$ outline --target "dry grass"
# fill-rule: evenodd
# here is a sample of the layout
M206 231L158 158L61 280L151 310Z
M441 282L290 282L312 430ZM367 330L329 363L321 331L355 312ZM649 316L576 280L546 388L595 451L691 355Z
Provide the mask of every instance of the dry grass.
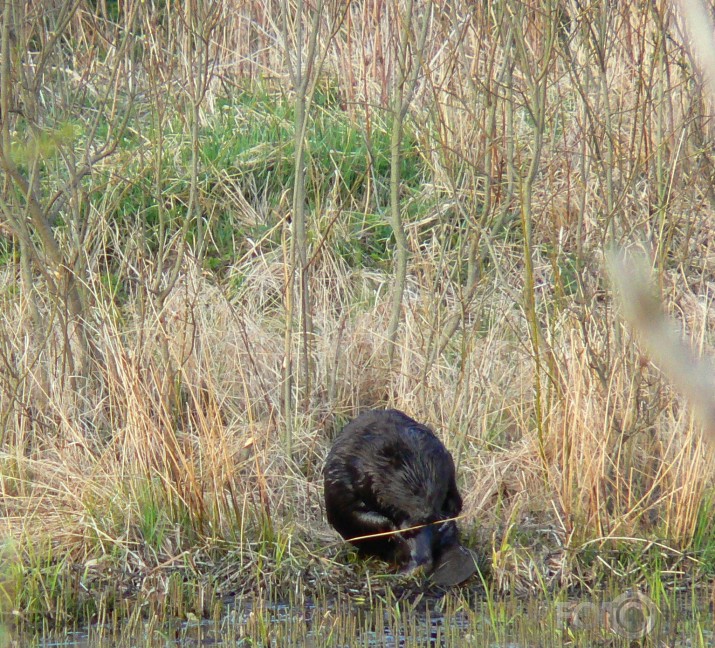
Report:
M650 363L615 313L602 265L607 244L649 240L662 298L700 353L712 347L713 312L709 305L715 279L710 100L702 96L671 6L653 2L634 12L629 5L497 2L490 11L469 4L435 7L423 73L412 101L411 128L418 145L425 182L403 195L411 254L395 366L386 360L393 279L386 263L356 263L340 250L373 234L367 217L383 214L374 170L346 197L337 168L330 178L316 178L319 165L310 161L308 172L315 189L310 218L311 391L296 386L294 411L284 408L287 261L290 236L288 186L268 197L232 170L210 169L217 182L200 190L210 237L222 207L233 214L235 230L231 259L213 271L178 229L167 232L159 254L144 221L104 217L123 204L127 172L156 165L153 139L102 162L108 183L93 179L82 271L78 273L92 353L83 357L75 330L39 271L29 291L15 254L3 257L0 302L0 530L6 550L28 571L2 573L0 602L26 615L62 616L50 602L66 586L48 587L49 573L79 573L80 591L119 583L117 595L168 596L175 571L190 574L207 591L283 592L319 581L336 585L349 574L334 558L341 545L323 516L321 465L335 431L362 408L394 406L435 427L457 459L465 506L462 529L487 555L500 590L531 591L590 582L613 569L612 555L641 555L643 544L654 540L679 575L694 572L685 555L711 546L712 458L684 401ZM354 1L335 38L326 42L325 82L339 97L330 110L349 115L370 142L388 103L399 19L394 2ZM275 87L285 78L278 2L244 3L225 0L209 45L215 72L202 106L202 124L210 128L218 102L236 88ZM140 16L160 72L143 69L134 82L179 88L191 66L180 22L160 22L162 9ZM72 24L78 67L102 85L101 66L82 47L107 25L85 8ZM170 138L162 151L174 176L150 189L149 203L185 180L180 145ZM535 151L534 116L542 79L546 114L541 150ZM532 251L534 312L525 296L524 249ZM523 202L530 201L530 247L524 247ZM72 228L56 227L61 247L72 250ZM532 191L524 192L524 176L537 159ZM29 574L44 598L17 584ZM282 155L271 149L262 160L273 169ZM301 335L293 329L293 357L300 357ZM294 430L290 456L284 443L286 427ZM179 249L178 278L173 282L170 271ZM543 43L549 28L555 34L552 50ZM153 115L151 92L140 108ZM33 324L32 309L38 308L44 327ZM165 209L183 204L181 192Z

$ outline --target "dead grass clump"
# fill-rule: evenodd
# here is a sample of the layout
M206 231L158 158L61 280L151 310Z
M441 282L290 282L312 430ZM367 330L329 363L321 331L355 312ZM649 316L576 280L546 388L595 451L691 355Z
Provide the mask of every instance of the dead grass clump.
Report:
M489 557L499 589L530 592L594 581L604 574L643 580L657 560L635 548L656 543L673 562L692 550L712 570L712 463L684 400L649 361L651 357L706 414L713 386L698 356L714 345L710 293L715 282L711 97L703 96L670 2L634 12L628 3L443 3L354 0L338 25L345 2L326 2L322 14L304 2L301 33L294 2L213 3L208 14L146 3L60 3L75 12L64 26L53 23L61 15L10 2L4 52L0 165L8 182L0 206L0 528L17 562L40 588L61 572L81 590L116 580L118 591L167 601L183 574L203 590L271 592L358 572L335 561L343 546L323 518L320 471L331 439L348 419L367 407L395 406L434 427L456 458L465 502L462 529ZM623 291L642 323L639 343L616 315L602 261L608 246L644 240L652 242L651 264L667 307L693 341L662 357L669 324L655 303ZM416 86L404 99L405 137L391 141L401 45ZM9 586L13 606L47 615L54 601L80 600L72 588L40 596ZM401 219L407 260L403 298L394 312L395 253ZM298 70L297 52L307 52L312 30L323 59ZM294 199L297 163L305 165L303 200ZM317 85L285 89L296 70ZM390 194L392 161L401 166L402 183ZM306 228L296 262L296 210ZM613 568L626 555L634 569ZM416 24L426 25L421 49ZM25 93L16 107L12 88Z

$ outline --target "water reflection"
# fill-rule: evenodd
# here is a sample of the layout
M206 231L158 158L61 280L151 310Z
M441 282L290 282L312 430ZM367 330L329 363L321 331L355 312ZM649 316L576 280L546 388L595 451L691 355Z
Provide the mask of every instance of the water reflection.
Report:
M649 645L688 646L713 646L713 614L708 600L671 601L649 602L648 606L635 609L637 597L629 593L630 599L621 594L630 629L622 631L612 603L584 600L557 603L534 599L525 601L501 601L469 600L463 596L446 596L434 599L418 598L413 601L399 601L379 598L370 602L350 597L320 607L309 602L301 607L257 602L228 601L223 614L219 619L159 625L149 619L134 627L93 626L85 630L54 636L48 633L35 637L7 637L0 647L35 645L44 647L93 648L101 646L278 646L394 648L458 646L507 646L514 648L530 646L587 645L630 646L632 641L646 639ZM630 636L637 629L645 629L643 638Z

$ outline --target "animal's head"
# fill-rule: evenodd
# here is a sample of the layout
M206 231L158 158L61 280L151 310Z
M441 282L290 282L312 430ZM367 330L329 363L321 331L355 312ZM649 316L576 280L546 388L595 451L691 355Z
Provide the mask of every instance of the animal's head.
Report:
M430 573L433 569L440 556L445 549L458 544L458 530L454 521L429 524L419 529L406 532L405 539L410 554L406 558L406 572L420 567L424 568L425 572Z

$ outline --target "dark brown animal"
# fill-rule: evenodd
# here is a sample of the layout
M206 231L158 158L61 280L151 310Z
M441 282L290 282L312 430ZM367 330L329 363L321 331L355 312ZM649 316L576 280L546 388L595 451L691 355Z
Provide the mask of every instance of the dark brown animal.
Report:
M421 566L429 573L437 565L442 555L451 550L460 548L456 523L448 519L458 515L462 507L462 500L456 486L454 462L450 454L430 429L397 410L366 411L347 425L336 439L328 456L324 472L325 502L328 521L347 540L356 545L361 552L394 562L408 570ZM381 537L357 540L362 536L393 531L398 533Z

